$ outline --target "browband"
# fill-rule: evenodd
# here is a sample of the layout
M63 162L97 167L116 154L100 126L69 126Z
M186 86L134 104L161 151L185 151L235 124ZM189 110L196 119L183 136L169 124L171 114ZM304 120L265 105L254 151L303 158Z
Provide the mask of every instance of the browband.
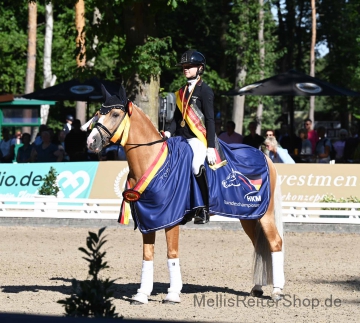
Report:
M103 104L102 104L100 109L100 113L101 115L105 115L109 113L112 109L120 109L125 112L127 112L126 109L126 107L124 105L116 104L108 106L106 106Z

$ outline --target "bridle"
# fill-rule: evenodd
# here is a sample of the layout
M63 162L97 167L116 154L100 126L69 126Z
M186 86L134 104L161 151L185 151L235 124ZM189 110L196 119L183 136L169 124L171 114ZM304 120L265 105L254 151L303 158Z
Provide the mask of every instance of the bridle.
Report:
M124 147L126 145L135 146L130 149L136 148L140 146L149 146L166 141L168 137L164 136L158 140L147 143L127 143L129 128L130 130L130 119L131 113L129 113L129 109L132 113L132 102L129 100L126 106L117 104L113 106L102 106L95 116L108 114L112 109L118 109L123 110L124 114L119 123L118 127L112 132L111 132L102 124L98 122L95 123L94 128L99 132L101 140L103 147L108 140L115 144L117 143ZM103 133L106 133L105 137Z

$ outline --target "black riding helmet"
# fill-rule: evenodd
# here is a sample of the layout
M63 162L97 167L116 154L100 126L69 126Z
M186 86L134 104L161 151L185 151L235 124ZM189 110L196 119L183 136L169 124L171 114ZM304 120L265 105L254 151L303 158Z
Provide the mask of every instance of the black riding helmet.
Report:
M201 65L204 68L199 72L200 76L204 72L206 65L206 60L203 54L199 52L196 50L189 50L185 52L184 52L181 57L181 61L177 64L177 66L181 66L185 64Z

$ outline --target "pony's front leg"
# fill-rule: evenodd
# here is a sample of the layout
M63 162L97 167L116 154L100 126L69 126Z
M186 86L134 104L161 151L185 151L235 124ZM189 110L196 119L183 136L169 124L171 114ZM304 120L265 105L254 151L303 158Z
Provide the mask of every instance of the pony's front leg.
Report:
M153 266L154 252L155 236L156 236L155 232L151 232L153 233L143 234L143 257L141 277L141 282L140 287L137 291L137 294L133 296L131 303L135 305L148 304L148 297L150 296L153 289L153 271L154 273Z
M170 288L168 288L168 293L162 303L180 303L180 295L182 288L182 281L180 268L179 261L179 225L175 226L170 228L165 229L166 238L167 244L167 256L168 260L167 261L170 279Z

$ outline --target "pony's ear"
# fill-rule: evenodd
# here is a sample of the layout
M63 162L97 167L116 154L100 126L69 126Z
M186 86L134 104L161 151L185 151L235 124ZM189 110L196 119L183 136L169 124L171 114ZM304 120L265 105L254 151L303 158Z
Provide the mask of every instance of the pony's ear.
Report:
M127 106L127 111L129 116L131 116L133 111L133 105L131 101L128 101Z
M127 103L127 98L125 89L123 85L120 86L119 95L120 100L124 105L124 107Z
M109 98L112 96L107 92L107 91L104 85L102 84L101 83L101 88L104 101L105 101Z

